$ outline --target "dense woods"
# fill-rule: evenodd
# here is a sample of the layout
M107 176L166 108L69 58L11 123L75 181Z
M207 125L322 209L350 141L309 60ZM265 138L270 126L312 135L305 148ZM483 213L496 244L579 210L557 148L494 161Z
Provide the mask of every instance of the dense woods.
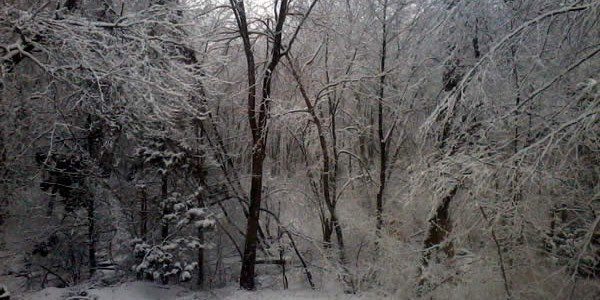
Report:
M234 285L248 291L302 289L394 299L599 299L600 287L600 0L252 0L97 0L0 0L0 299L10 299L49 287L113 286L135 280L182 287L202 293Z

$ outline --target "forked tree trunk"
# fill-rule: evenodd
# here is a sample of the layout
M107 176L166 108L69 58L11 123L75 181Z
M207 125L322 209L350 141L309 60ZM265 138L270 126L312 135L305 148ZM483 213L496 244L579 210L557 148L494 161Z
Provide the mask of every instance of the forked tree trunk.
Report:
M325 225L325 229L329 231L329 236L324 236L326 242L330 242L331 229L335 233L338 246L339 256L339 262L342 268L342 278L352 292L354 291L354 284L348 273L347 265L347 261L344 242L343 232L338 219L336 209L336 202L335 195L331 195L331 190L330 183L332 179L330 172L332 171L329 150L323 126L321 120L318 115L312 102L311 101L298 73L292 61L288 56L293 77L296 81L308 112L316 126L321 153L322 164L321 177L321 181L324 200L329 213L330 226Z
M245 9L244 0L229 0L231 5L242 41L247 65L248 95L247 106L248 118L253 140L250 197L250 202L248 210L245 247L240 276L240 285L243 289L252 290L256 289L254 279L256 259L256 251L258 243L260 210L262 199L262 180L267 137L268 133L267 122L269 117L271 101L271 89L273 74L280 61L284 51L289 51L306 17L315 5L316 0L312 2L307 12L296 28L285 50L282 43L283 28L288 12L289 0L278 0L278 10L275 21L275 30L273 31L271 56L262 79L262 94L257 108L256 68Z
M270 106L272 75L281 58L282 42L282 32L287 12L288 0L282 0L280 4L278 18L277 18L271 59L265 71L262 88L262 96L257 110L256 103L256 68L249 32L245 9L243 1L229 0L235 15L239 31L243 41L248 73L248 116L253 139L251 173L250 201L247 220L245 245L240 276L240 286L244 289L255 290L255 275L256 253L258 242L260 211L262 199L262 181L267 133L267 122Z
M255 108L256 96L256 74L254 56L250 41L245 11L244 2L236 0L230 0L231 7L233 11L243 43L244 50L247 66L247 79L248 83L247 104L247 112L253 140L250 201L250 205L247 217L246 238L244 252L242 259L242 266L240 274L240 285L243 289L252 290L255 288L254 276L256 257L256 250L258 239L258 221L261 198L262 180L262 164L257 146L257 139L259 135L257 124Z

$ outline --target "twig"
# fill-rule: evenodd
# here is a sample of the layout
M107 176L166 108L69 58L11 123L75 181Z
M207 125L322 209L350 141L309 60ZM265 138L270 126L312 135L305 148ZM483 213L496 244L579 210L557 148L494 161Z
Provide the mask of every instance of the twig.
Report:
M505 270L503 257L500 244L495 233L495 231L489 219L482 206L478 205L480 211L483 217L490 227L491 233L492 238L496 246L497 253L499 258L499 264L504 283L504 287L507 295L507 299L512 299L510 288L510 285L506 274L506 270Z

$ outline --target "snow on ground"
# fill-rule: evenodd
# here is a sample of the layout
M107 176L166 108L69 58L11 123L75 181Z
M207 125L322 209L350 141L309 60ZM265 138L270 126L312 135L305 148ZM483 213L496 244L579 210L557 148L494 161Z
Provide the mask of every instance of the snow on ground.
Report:
M207 291L193 291L177 286L165 286L149 282L128 282L112 287L90 288L80 287L76 287L64 289L56 288L47 288L41 291L16 297L15 299L30 300L93 300L196 300L207 300L211 299L222 300L276 300L280 299L293 300L305 300L314 299L318 300L339 299L379 299L370 295L349 295L337 292L333 292L315 291L303 288L283 290L265 290L253 292L243 291L233 287L226 288ZM83 291L87 292L87 297L75 297Z
M315 299L319 300L338 299L376 299L376 298L364 296L349 295L341 293L330 293L318 291L306 290L296 290L292 289L288 290L265 290L254 292L242 291L238 289L231 289L229 293L225 295L223 294L219 295L220 290L216 292L213 298L185 298L180 300L205 299L239 300L276 300L280 299L293 300L306 300Z
M87 289L83 287L77 287L61 289L62 288L47 288L34 293L24 295L24 300L36 300L40 299L57 300L69 299L70 296L72 300L96 299L99 300L127 300L140 299L156 300L177 299L184 295L189 294L185 288L173 286L163 286L148 282L129 282L117 286L111 287L93 288ZM74 297L81 294L82 291L88 293L87 298L83 297Z

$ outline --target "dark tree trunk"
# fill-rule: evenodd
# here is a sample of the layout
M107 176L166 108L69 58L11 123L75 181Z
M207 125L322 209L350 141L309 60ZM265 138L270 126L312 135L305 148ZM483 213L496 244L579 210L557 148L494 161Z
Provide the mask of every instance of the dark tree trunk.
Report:
M343 232L338 219L336 209L336 202L335 195L331 194L330 184L332 180L331 171L331 164L328 145L325 135L324 129L321 120L317 114L316 110L312 103L297 71L291 59L289 59L291 72L298 85L299 89L306 106L307 110L316 126L322 158L321 182L322 184L324 201L328 210L330 219L329 224L324 226L324 232L328 234L324 236L326 247L331 240L331 230L335 232L338 245L339 255L339 260L343 273L343 280L353 292L354 288L352 280L348 275Z
M162 215L163 219L160 221L162 221L161 230L161 238L164 240L168 237L169 233L169 225L168 221L163 218L170 212L167 201L168 193L168 179L166 174L165 173L162 177L161 188L161 193L162 201L166 202L164 208L163 206Z
M86 197L88 225L88 249L89 271L90 276L93 276L97 268L96 251L95 220L95 201L93 192L88 187L84 197ZM101 138L100 133L95 123L91 114L88 114L87 119L88 126L87 143L87 150L92 161L96 161L98 154L97 147Z
M256 258L256 251L258 240L258 221L261 198L262 180L262 159L260 155L261 149L258 147L262 139L258 127L256 116L256 74L254 56L249 36L244 4L242 1L230 0L230 3L233 10L241 37L243 41L245 55L247 66L248 95L247 104L247 111L253 142L250 199L250 205L247 218L246 235L245 245L240 276L240 287L247 290L251 290L255 289L254 275Z
M89 198L87 202L88 224L88 250L89 268L90 268L89 272L91 277L95 272L97 267L96 252L96 248L95 225L95 205L93 195L88 195Z
M422 263L424 267L428 265L435 247L445 242L451 230L450 205L451 202L458 190L458 185L455 185L442 200L438 206L433 216L429 220L429 229L424 244L425 251L424 253ZM448 257L452 257L454 253L453 250L453 246L452 242L446 242L442 249Z
M197 282L196 282L198 286L203 287L204 285L205 280L204 263L204 248L201 246L198 250L198 255L197 259L198 267L198 273ZM198 237L200 244L204 244L205 239L204 238L204 233L203 228L198 228Z
M47 209L46 216L50 217L53 214L54 208L56 201L57 190L57 186L55 183L50 190L50 195Z
M140 205L140 236L145 240L147 240L147 234L148 214L147 197L146 192L144 187L142 187L140 193L141 198Z
M196 170L198 178L198 181L201 187L206 187L206 173L203 167L204 165L204 157L205 153L201 149L201 144L202 136L199 124L197 124L195 129L196 137L198 143L197 145L198 149L197 153L198 159L196 163ZM205 241L204 230L206 230L202 227L197 228L197 235L199 242L201 245L198 250L197 258L198 268L197 285L203 288L205 280L204 251L203 245ZM200 192L197 196L197 204L199 208L205 207L204 199L204 195Z
M283 55L289 51L305 19L316 4L316 0L312 2L306 13L292 35L285 49L282 42L283 28L288 12L289 0L280 0L275 19L275 30L273 31L271 56L262 79L262 95L257 108L256 97L257 92L256 85L256 69L245 9L243 1L235 0L230 0L230 2L243 43L247 66L248 94L247 108L253 143L250 197L250 204L248 210L245 247L240 277L240 286L244 289L251 290L255 289L254 275L256 260L256 251L258 242L260 210L262 198L262 185L263 167L266 150L266 144L268 132L267 123L269 117L271 101L271 88L273 75Z
M388 0L385 0L383 4L382 46L380 60L380 73L381 73L379 85L378 106L378 132L380 156L380 165L379 180L380 182L376 200L376 215L377 221L376 228L378 237L381 237L381 232L383 225L383 196L385 189L387 169L387 141L384 135L383 121L384 115L383 110L383 106L385 87L385 82L386 78L385 73L387 45L387 12Z
M240 277L240 286L245 289L250 290L255 290L255 285L254 276L255 272L256 252L258 241L259 214L262 197L262 174L264 158L264 152L262 143L259 143L253 153L252 158L252 174L250 196L250 205L248 210L249 214L247 219L246 236L244 252Z
M254 55L250 41L245 9L243 1L230 0L233 9L243 42L247 64L248 78L248 116L253 139L250 199L247 222L245 247L240 276L240 285L243 289L252 290L256 289L254 279L259 228L260 210L262 199L262 179L268 129L267 124L270 109L272 76L282 56L282 32L288 9L288 0L281 0L275 28L272 55L263 78L261 100L257 110L256 103L256 67L254 61Z

